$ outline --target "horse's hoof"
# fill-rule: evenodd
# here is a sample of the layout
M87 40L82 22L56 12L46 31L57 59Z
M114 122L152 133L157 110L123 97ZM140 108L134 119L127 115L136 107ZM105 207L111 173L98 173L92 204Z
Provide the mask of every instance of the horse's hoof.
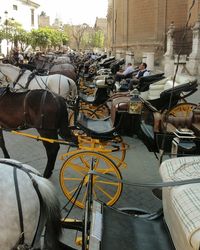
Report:
M49 179L51 177L52 173L52 171L48 172L45 171L43 175L44 178Z

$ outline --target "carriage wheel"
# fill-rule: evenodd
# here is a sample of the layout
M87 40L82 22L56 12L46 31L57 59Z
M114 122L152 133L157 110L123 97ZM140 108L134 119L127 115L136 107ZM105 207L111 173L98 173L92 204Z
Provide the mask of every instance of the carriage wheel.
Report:
M110 114L110 110L108 106L106 105L108 104L103 104L101 105L100 105L94 108L94 111L93 111L99 119L102 119L109 116Z
M66 197L73 203L80 208L84 208L85 203L87 194L87 186L89 178L88 172L90 168L91 164L93 164L93 170L102 174L108 175L121 180L122 179L121 174L117 167L115 166L114 162L104 155L95 152L89 151L83 151L75 154L69 157L64 163L61 169L60 174L60 184L63 192ZM101 176L94 175L92 184L93 190L93 198L97 199L102 201L108 205L112 206L119 198L121 194L122 190L122 183L102 178ZM76 200L75 198L75 194L78 190L79 184L83 181L82 188Z
M196 104L192 103L180 103L168 110L167 110L165 115L167 116L171 116L170 115L174 117L187 117L191 116L191 114L193 111L197 106Z

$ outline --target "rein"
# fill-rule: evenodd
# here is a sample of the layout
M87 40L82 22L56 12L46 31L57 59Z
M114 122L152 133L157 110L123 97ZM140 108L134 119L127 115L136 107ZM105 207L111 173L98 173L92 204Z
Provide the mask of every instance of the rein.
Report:
M38 85L42 90L43 88L38 81L37 77L36 76L35 72L31 72L27 79L27 81L24 87L21 83L20 85L19 81L20 79L26 71L26 69L21 69L18 76L17 75L17 79L13 82L13 87L15 87L17 83L22 89L28 89L29 86L31 81L34 79L35 79ZM45 86L46 88L47 90L48 88L48 87L46 83L44 82L42 78L41 79L41 80Z
M13 167L13 175L15 188L17 201L18 211L19 215L20 229L21 232L20 233L19 239L16 243L12 250L21 249L27 250L32 248L34 245L35 241L38 236L37 235L38 230L41 225L40 225L42 210L43 204L43 200L37 183L31 174L33 174L41 177L41 175L32 171L33 170L26 169L22 164L14 162L9 162L4 160L0 160L0 163L2 163L10 166ZM18 181L17 174L17 170L20 170L25 172L29 177L32 182L34 188L38 196L40 204L40 211L38 223L37 227L31 246L29 246L23 242L25 241L24 230L23 213L22 208L20 195Z
M19 73L19 74L16 79L13 83L13 86L14 88L17 83L20 84L18 82L19 80L25 72L27 70L25 69L21 69Z

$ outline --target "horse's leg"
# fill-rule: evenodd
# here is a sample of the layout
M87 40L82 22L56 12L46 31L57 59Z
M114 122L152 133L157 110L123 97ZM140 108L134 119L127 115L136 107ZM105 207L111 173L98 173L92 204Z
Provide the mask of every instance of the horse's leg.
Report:
M5 139L4 141L3 132L1 128L0 130L0 148L2 149L4 156L4 158L10 158L10 156L5 146Z
M44 172L43 175L46 178L50 178L50 177L52 174L54 167L56 159L60 146L58 143L51 143L44 141L43 140L43 144L46 150L47 158L47 164ZM38 130L39 133L42 137L54 139L58 139L57 132L56 130L45 130L47 131L42 130Z

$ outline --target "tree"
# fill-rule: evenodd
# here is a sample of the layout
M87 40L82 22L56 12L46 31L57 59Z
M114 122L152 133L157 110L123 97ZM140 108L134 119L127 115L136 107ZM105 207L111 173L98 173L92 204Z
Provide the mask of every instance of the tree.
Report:
M41 49L45 49L50 43L49 36L45 28L41 28L37 30L32 30L31 33L31 46L35 49L37 46L41 48Z
M86 24L84 24L80 25L72 26L72 35L75 41L77 50L80 50L81 40L82 42L85 33L88 29L90 27Z
M31 38L32 40L31 33L29 32L24 31L26 30L21 29L20 28L15 36L15 40L17 40L20 45L20 46L23 52L24 51L25 51L27 47L31 44Z
M28 33L23 29L21 24L11 19L9 19L5 21L1 27L0 34L0 40L6 39L12 43L12 48L13 46L17 47L20 42L20 44L23 51L26 47L26 46L30 44L30 41Z
M93 47L103 48L104 46L104 41L105 37L104 39L104 34L102 30L98 30L93 33L92 42Z
M36 48L38 46L42 49L40 50L45 50L50 46L62 46L63 44L67 44L68 40L68 38L62 31L53 29L52 28L44 27L46 28L41 28L37 30L32 30L31 33L31 44L33 48Z

